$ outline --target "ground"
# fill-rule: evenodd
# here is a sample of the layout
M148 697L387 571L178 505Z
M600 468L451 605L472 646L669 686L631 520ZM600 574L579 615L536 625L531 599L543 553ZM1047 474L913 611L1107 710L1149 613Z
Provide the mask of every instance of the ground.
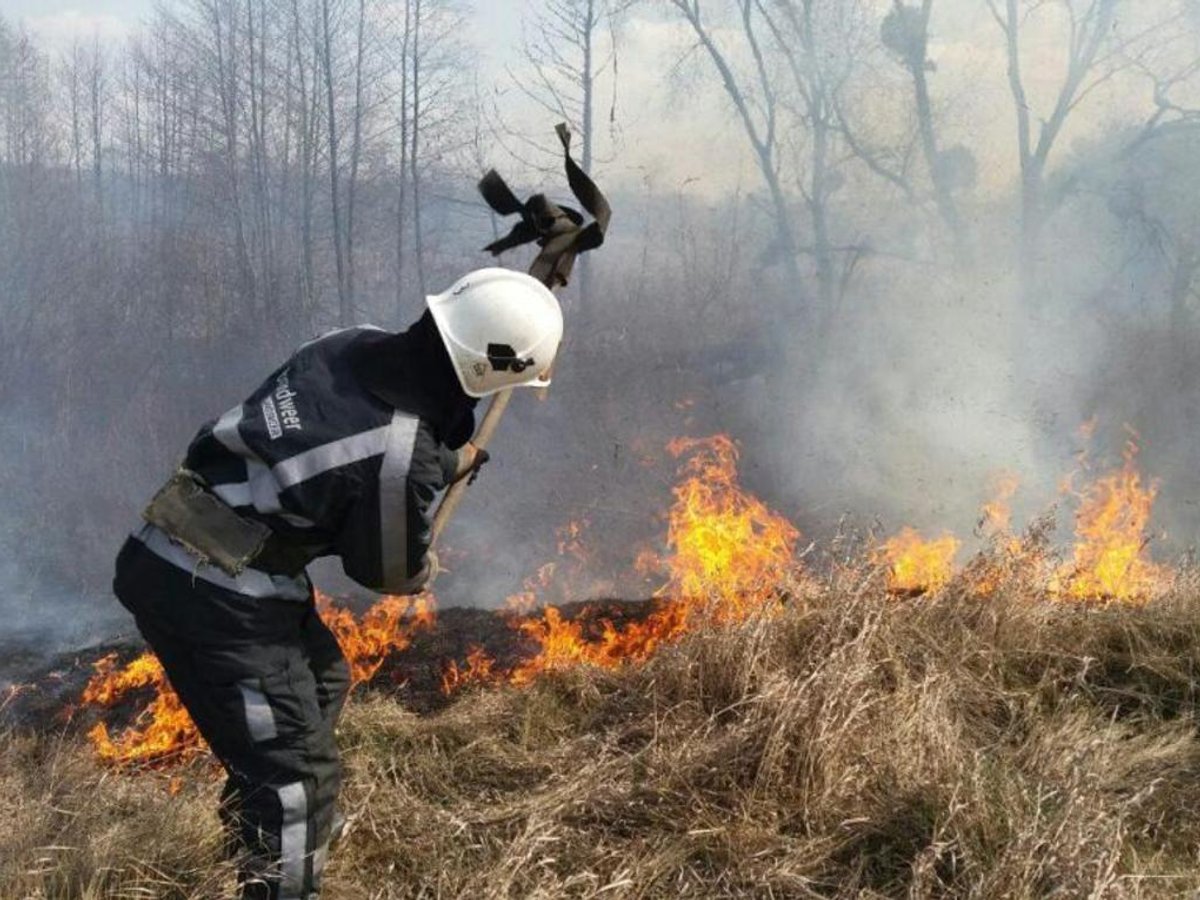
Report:
M348 772L343 799L352 827L331 861L325 895L334 898L489 897L1183 897L1200 889L1200 744L1196 731L1200 639L1200 593L1183 578L1177 590L1147 605L1057 603L1009 584L984 599L951 586L934 597L900 598L848 573L811 592L781 592L789 599L739 623L699 630L644 662L609 670L581 667L545 674L526 687L476 687L460 693L440 711L413 713L388 690L359 689L339 733ZM172 770L128 774L98 764L79 734L20 731L5 736L0 749L0 897L222 898L231 890L214 811L220 780L203 756Z

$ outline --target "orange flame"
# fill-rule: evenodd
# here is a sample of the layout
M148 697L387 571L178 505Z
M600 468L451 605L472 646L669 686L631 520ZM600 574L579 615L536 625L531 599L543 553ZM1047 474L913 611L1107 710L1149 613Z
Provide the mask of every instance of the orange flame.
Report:
M891 593L913 595L936 592L945 586L954 575L954 560L962 543L950 534L944 534L939 538L926 540L916 530L906 527L897 535L887 540L876 553L877 560L888 565L888 589Z
M493 663L487 669L487 677L524 685L546 670L586 665L609 668L646 659L662 645L704 625L741 621L777 600L783 575L795 569L794 551L800 532L789 522L737 483L737 447L728 435L719 435L704 439L678 439L667 447L674 456L688 455L681 468L682 482L673 489L674 502L669 515L666 558L641 553L638 568L666 573L667 581L656 593L656 606L644 620L618 626L589 608L570 621L555 606L547 606L540 615L515 620L514 625L535 642L539 652L504 675L496 672ZM527 608L537 593L528 582L525 591L507 603L510 608ZM449 692L461 683L453 678L443 684Z
M1148 560L1146 531L1158 488L1157 482L1145 483L1136 466L1137 446L1132 440L1126 446L1123 467L1096 480L1079 494L1080 505L1076 515L1076 542L1073 549L1073 559L1059 571L1050 591L1076 600L1145 602L1164 587L1168 580L1167 571Z
M119 669L113 653L94 663L94 672L81 697L83 704L111 708L122 703L135 691L152 688L156 695L127 728L114 737L104 721L98 722L87 734L101 760L120 765L161 763L204 751L205 745L190 717L167 680L160 661L149 651ZM412 598L384 596L359 618L332 603L328 597L318 592L317 605L319 613L336 636L350 666L353 684L371 680L389 654L408 647L416 633L432 628L435 621L433 596L428 595Z
M495 661L480 645L474 645L469 650L464 667L460 667L456 660L450 660L444 668L442 679L442 692L448 695L471 685L487 685L496 682Z
M669 594L694 607L717 601L713 611L719 621L740 620L776 596L781 577L794 566L794 550L800 535L795 526L756 497L740 488L737 482L738 449L730 436L722 434L705 439L675 439L667 447L675 457L691 453L680 470L686 479L672 490L676 500L670 512L667 540L671 553L665 561L671 578L658 594Z
M979 526L981 532L993 534L1001 534L1010 532L1012 518L1011 501L1020 484L1020 478L1013 472L1000 472L993 479L993 497L983 504Z
M358 619L349 610L335 606L328 596L318 591L316 601L318 611L325 623L335 635L350 667L352 683L357 685L371 680L390 654L407 649L416 633L431 630L436 624L435 601L430 594L422 594L415 598L396 596L383 596Z
M972 596L983 598L996 594L1005 582L1017 578L1025 586L1044 584L1047 570L1046 548L1035 540L1024 540L1012 532L1012 514L1010 502L1019 486L1019 478L1012 472L1002 472L993 478L993 497L983 505L976 533L987 541L985 549L969 562L961 576Z
M661 581L649 614L637 621L619 623L595 605L570 618L552 604L536 615L529 612L540 601L569 599L588 556L584 540L587 520L571 522L556 532L559 560L542 566L506 604L506 618L537 649L530 659L504 667L476 644L462 664L451 660L443 669L442 690L448 694L470 685L502 683L526 684L545 671L586 665L611 668L646 659L663 646L693 631L774 611L783 592L805 581L794 554L800 534L790 522L738 484L738 445L726 434L702 439L678 439L667 446L672 455L683 458L668 518L665 553L640 552L636 569ZM1072 599L1145 602L1167 582L1169 571L1148 561L1145 534L1158 484L1144 482L1135 465L1136 445L1129 443L1123 468L1099 479L1079 493L1073 561L1054 573L1046 548L1030 538L1027 546L1011 535L1011 500L1019 483L1013 474L998 478L993 499L984 506L978 529L1000 552L971 561L961 577L975 596L987 596L1011 577ZM113 739L102 722L90 734L102 758L117 762L148 762L202 749L203 744L155 660L148 653L119 670L113 656L100 661L82 697L86 703L112 708L135 689L154 688L158 696L125 732ZM347 655L355 685L375 677L390 653L407 648L420 631L434 627L433 597L384 597L359 618L318 594L318 608ZM907 527L872 553L873 562L886 566L888 591L911 596L940 591L954 576L960 541L949 533L930 539Z
M117 764L152 763L175 759L203 751L205 744L177 695L167 682L160 662L152 653L146 652L118 670L114 653L94 662L94 674L85 688L81 698L84 703L110 708L121 702L129 693L145 688L153 688L156 692L153 700L136 718L132 724L115 737L111 735L105 722L99 721L87 734L101 760Z

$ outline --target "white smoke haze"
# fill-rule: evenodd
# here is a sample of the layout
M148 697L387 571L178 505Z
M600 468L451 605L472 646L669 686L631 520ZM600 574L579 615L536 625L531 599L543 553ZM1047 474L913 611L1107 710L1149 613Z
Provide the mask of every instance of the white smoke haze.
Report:
M41 45L53 52L67 52L74 44L96 42L111 46L127 39L134 26L129 20L113 13L90 13L74 7L57 12L29 15L21 18L21 22Z
M794 232L790 252L780 237L780 215L737 107L695 31L670 2L635 4L597 30L592 167L616 209L607 244L591 257L588 298L581 298L582 272L566 292L567 346L548 397L520 396L449 535L440 602L494 607L556 559L576 596L647 596L657 585L632 567L639 550L661 549L676 463L663 449L670 437L727 431L741 442L743 482L817 539L845 516L970 538L997 472L1018 475L1017 525L1060 501L1058 482L1077 465L1080 423L1096 418L1096 462L1118 463L1127 423L1141 434L1140 466L1163 483L1154 519L1162 555L1188 550L1200 525L1196 497L1200 260L1200 76L1200 14L1192 1L1023 3L1021 61L1035 147L1067 72L1069 11L1116 10L1102 48L1065 117L1044 169L1045 223L1025 252L1016 118L1003 33L982 1L935 0L925 71L938 147L956 167L952 193L961 225L949 227L923 155L911 74L882 40L891 1L820 0L819 57L838 90L823 197L831 273L823 284L814 214L815 141L783 45L758 21L768 93L731 4L710 0L703 20L763 138L772 96L777 105L772 164ZM495 165L522 197L539 188L570 202L551 132L559 110L581 134L583 107L562 74L538 72L521 47L537 37L542 6L429 2L419 160L412 165L412 65L401 54L405 2L370 3L363 102L355 101L354 4L336 3L333 85L340 204L333 216L324 72L305 67L304 96L287 48L319 39L308 23L270 20L268 82L238 54L238 93L229 107L203 50L211 36L194 0L172 0L157 14L76 7L46 11L0 2L0 316L0 608L5 634L75 646L129 627L107 589L115 549L198 426L239 400L298 343L340 322L337 243L354 248L353 318L401 329L422 311L421 295L488 261L477 249L511 224L493 220L473 192L476 178ZM556 529L586 519L590 566L572 568L556 554ZM220 0L237 34L262 0ZM332 592L355 590L329 563L315 577ZM351 162L356 114L364 124L357 167ZM502 262L523 269L530 253L520 249ZM351 186L357 224L346 236Z

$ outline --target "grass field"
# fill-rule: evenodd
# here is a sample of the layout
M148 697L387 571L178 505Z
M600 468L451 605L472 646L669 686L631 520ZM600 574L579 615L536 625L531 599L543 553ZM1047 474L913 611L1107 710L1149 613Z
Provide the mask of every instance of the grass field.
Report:
M325 895L332 898L449 897L976 897L1187 897L1200 890L1200 744L1196 729L1200 642L1200 591L1186 586L1144 607L1050 602L1010 581L985 600L951 586L934 597L902 600L848 571L758 617L690 635L641 664L606 670L583 667L545 674L527 687L488 687L463 692L444 711L419 717L381 693L358 692L340 728L348 777L342 801L352 827L330 863ZM5 898L219 898L233 890L214 810L220 779L204 758L168 773L123 774L97 764L81 737L11 734L0 742L0 894Z

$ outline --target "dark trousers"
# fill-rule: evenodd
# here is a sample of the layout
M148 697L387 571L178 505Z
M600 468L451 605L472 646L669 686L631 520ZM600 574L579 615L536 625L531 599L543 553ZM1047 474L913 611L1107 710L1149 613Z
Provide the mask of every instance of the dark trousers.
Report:
M165 561L131 537L118 557L114 590L163 665L169 681L228 775L221 814L239 850L243 895L248 900L308 900L317 896L334 819L341 772L333 730L350 685L349 670L333 635L319 619L312 602L244 596L203 581Z

